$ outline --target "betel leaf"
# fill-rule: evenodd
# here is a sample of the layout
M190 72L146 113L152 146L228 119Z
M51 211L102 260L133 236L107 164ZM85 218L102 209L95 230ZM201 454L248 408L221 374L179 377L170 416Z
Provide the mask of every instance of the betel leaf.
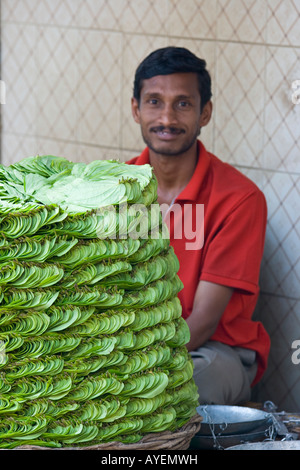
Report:
M147 204L151 203L151 199L156 198L156 185L150 165L144 165L143 168L135 167L130 167L124 163L98 160L86 165L79 163L72 163L60 157L48 156L39 156L35 157L29 157L18 163L13 165L7 170L2 165L0 195L2 199L6 198L18 201L30 201L45 205L56 204L69 213L83 213L92 209L128 202L138 202L143 201L142 194L149 185ZM12 172L17 170L17 173Z
M185 345L189 338L189 329L181 316L182 308L177 294L183 286L178 276L179 264L169 240L169 235L163 222L157 201L157 182L149 165L128 165L112 160L98 160L88 164L71 162L61 157L46 155L26 158L8 167L0 166L0 448L14 449L24 445L42 446L48 448L83 447L115 440L124 443L139 443L145 434L177 430L195 414L198 401L198 393L193 377L193 364Z

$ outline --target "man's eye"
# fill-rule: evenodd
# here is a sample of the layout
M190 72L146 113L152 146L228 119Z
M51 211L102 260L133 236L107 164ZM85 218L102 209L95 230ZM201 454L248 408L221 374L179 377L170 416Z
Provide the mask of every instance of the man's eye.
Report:
M178 104L178 106L182 108L187 107L189 106L189 102L185 101L180 101Z
M158 104L158 100L154 98L152 98L148 100L148 103L152 105L157 105Z

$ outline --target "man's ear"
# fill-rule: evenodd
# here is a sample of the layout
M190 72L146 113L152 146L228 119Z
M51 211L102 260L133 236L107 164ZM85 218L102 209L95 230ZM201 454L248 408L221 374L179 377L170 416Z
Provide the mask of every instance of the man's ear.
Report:
M213 102L209 101L204 105L200 118L200 127L203 127L207 125L210 121L212 115L213 107L212 103Z
M132 115L136 123L140 124L140 119L139 104L137 99L133 97L132 96L131 103Z

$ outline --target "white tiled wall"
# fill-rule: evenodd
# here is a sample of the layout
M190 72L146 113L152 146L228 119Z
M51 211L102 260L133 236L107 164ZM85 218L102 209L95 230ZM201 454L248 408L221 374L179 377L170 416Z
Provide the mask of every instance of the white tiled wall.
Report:
M261 295L256 314L264 323L271 335L272 345L269 367L261 383L255 390L255 398L261 401L272 400L279 408L294 411L300 410L300 365L294 365L291 360L293 340L300 339L300 215L300 105L292 102L292 82L300 79L300 0L1 0L1 39L2 45L1 78L6 83L6 105L1 105L2 129L2 163L8 164L28 155L44 153L62 155L74 161L89 161L99 158L119 158L123 160L140 152L143 147L139 129L131 117L130 102L134 72L140 60L152 50L169 44L184 46L206 59L213 78L214 115L211 124L203 133L202 139L209 149L244 172L262 188L267 198L269 210L266 246L261 275Z

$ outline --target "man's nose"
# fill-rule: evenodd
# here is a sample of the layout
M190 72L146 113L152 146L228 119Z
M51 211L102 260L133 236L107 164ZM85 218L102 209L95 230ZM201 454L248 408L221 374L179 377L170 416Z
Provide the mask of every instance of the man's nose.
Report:
M160 117L160 123L166 126L170 126L176 124L177 122L177 117L176 112L172 104L165 104L161 110Z

